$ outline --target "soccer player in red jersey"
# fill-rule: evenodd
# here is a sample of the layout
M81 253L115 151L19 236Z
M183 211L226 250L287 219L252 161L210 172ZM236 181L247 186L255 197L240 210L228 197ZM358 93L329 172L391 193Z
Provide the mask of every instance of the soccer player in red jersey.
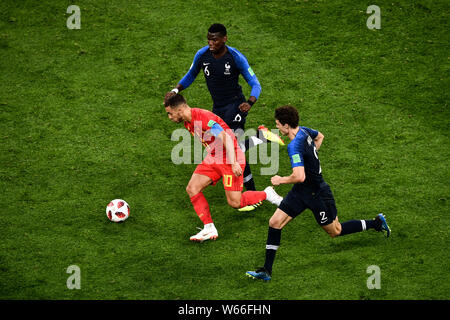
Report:
M183 122L186 129L206 146L208 152L206 157L196 168L186 188L194 209L204 225L203 229L195 235L190 237L190 240L202 242L209 239L217 239L218 233L212 220L208 202L202 192L209 185L214 185L222 178L228 204L232 207L237 209L258 204L265 200L274 204L279 205L282 199L271 186L262 191L247 191L242 194L243 184L243 171L245 167L245 156L239 146L233 133L226 123L218 116L207 110L189 107L181 94L175 94L165 99L165 109L170 120L177 123Z

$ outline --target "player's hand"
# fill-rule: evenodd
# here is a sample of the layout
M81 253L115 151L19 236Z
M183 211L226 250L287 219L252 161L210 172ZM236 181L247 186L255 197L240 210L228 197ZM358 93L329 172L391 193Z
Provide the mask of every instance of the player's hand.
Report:
M236 177L240 177L238 176L242 175L242 169L239 163L235 162L237 163L232 164L232 171Z
M239 109L243 112L249 112L249 111L251 107L251 105L249 103L245 102L244 102L239 105Z
M281 184L281 179L283 178L277 175L276 175L272 177L271 180L272 185L277 186Z
M164 102L172 96L177 94L173 91L170 91L165 94Z

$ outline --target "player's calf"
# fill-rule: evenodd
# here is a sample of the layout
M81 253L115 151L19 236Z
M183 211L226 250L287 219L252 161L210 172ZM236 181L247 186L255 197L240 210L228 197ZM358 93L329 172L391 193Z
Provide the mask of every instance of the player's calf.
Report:
M240 204L241 203L240 199L231 199L227 198L228 205L235 209L239 209L241 207Z
M192 197L199 193L199 190L192 185L188 184L186 187L186 192L188 193L189 197Z
M337 218L333 221L333 222L327 225L323 225L321 226L326 233L332 238L334 238L340 235L342 230L342 227Z
M248 191L244 192L239 195L239 203L235 203L233 204L238 206L234 206L232 207L240 210L238 211L249 211L253 210L260 205L261 205L263 200L266 200L266 193L263 191ZM238 197L236 197L236 201L237 199Z
M337 218L332 224L321 227L332 237L341 236L373 229L380 232L385 231L388 238L391 232L389 227L383 214L379 213L374 219L366 220L350 220L342 223L342 224L337 221Z
M242 192L240 204L239 211L251 211L260 206L263 200L266 200L278 206L281 202L283 198L276 193L273 187L268 187L263 191L247 191L243 193Z

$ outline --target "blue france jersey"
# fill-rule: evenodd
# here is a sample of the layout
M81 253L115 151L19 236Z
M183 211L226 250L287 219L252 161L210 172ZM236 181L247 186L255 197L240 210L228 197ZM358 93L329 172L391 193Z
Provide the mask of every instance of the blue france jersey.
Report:
M314 141L318 134L318 131L305 127L300 127L300 128L294 139L288 144L287 149L290 159L292 168L300 166L304 166L306 179L302 184L303 185L308 186L314 189L319 188L319 186L324 180L321 173L320 163Z
M245 56L236 49L231 47L227 46L227 51L223 56L218 59L214 58L208 46L205 46L196 53L192 64L188 72L179 82L185 89L194 81L200 71L203 71L208 88L213 100L214 105L218 107L226 105L237 99L242 99L243 95L241 86L239 84L239 75L242 74L247 83L251 86L251 96L258 98L261 91L261 86L255 74L249 65Z

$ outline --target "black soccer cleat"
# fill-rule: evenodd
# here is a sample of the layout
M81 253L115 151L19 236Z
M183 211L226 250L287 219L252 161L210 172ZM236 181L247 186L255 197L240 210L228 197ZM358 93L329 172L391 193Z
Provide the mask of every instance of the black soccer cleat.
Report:
M270 281L271 279L271 273L268 271L263 267L262 267L254 271L247 271L246 274L248 277L265 281Z
M385 231L386 231L386 237L389 237L391 232L391 230L388 225L386 221L385 216L381 213L375 217L376 226L374 228L375 230L380 232Z

